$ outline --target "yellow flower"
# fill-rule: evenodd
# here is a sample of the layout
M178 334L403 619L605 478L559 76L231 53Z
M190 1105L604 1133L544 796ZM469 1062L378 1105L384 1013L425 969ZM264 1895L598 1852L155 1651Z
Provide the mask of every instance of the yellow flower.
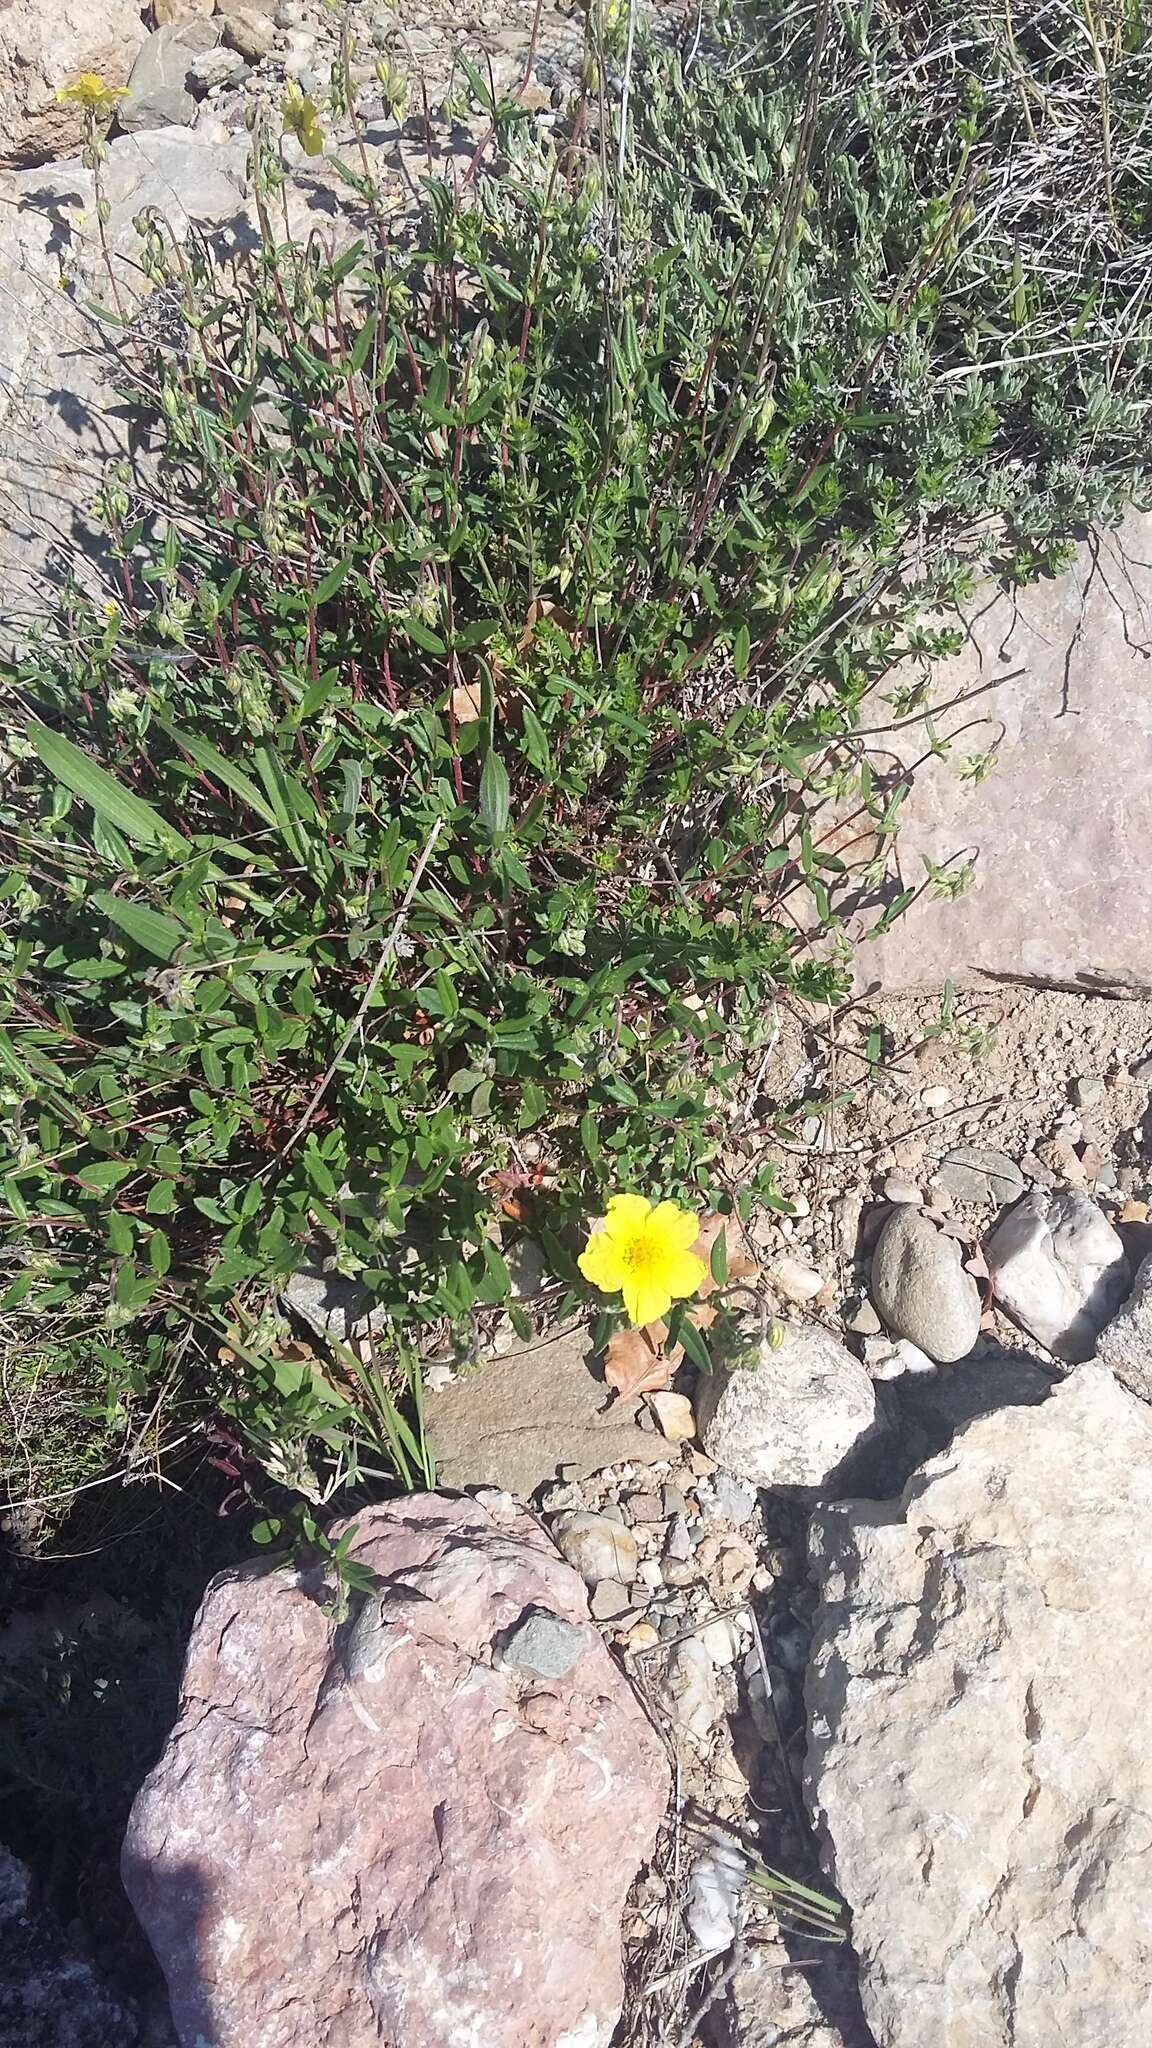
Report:
M127 87L110 87L98 73L85 72L70 84L59 89L57 93L58 101L65 104L74 104L100 118L106 118L110 116L119 100L127 94Z
M707 1273L706 1263L690 1250L700 1231L699 1220L669 1200L655 1206L637 1194L620 1194L609 1201L603 1226L592 1233L578 1263L583 1276L604 1293L622 1290L628 1315L634 1325L642 1326L665 1317L674 1300L695 1295Z
M313 100L302 92L298 85L293 81L282 103L283 134L294 134L307 156L317 156L323 151L325 138L319 122L318 110Z

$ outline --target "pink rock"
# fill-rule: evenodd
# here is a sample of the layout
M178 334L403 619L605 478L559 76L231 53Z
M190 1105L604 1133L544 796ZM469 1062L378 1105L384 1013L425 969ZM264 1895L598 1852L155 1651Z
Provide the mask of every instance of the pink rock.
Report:
M177 1726L133 1807L122 1859L125 1886L164 1968L183 2048L593 2048L607 2048L621 2008L620 1918L627 1887L651 1850L669 1789L663 1749L588 1618L584 1585L525 1511L424 1495L362 1512L351 1554L379 1575L377 1591L351 1595L351 1618L339 1626L318 1603L319 1586L287 1568L224 1574L207 1589L190 1641ZM562 1677L544 1677L500 1654L508 1633L533 1608L580 1627L585 1645Z

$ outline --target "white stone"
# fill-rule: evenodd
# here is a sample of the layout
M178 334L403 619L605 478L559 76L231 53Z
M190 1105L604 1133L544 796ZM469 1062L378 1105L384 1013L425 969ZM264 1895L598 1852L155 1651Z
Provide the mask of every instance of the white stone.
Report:
M716 1684L713 1661L700 1635L690 1635L671 1645L659 1687L662 1702L678 1734L702 1746L709 1741L722 1712L722 1704Z
M1082 1365L1037 1407L1006 1407L971 1422L944 1453L911 1477L900 1502L850 1502L821 1510L813 1523L812 1564L822 1592L808 1674L807 1796L825 1848L825 1867L850 1905L866 2020L880 2048L1144 2048L1152 2037L1152 1748L1146 1739L1152 1707L1152 1414L1098 1365Z
M895 1380L909 1373L924 1373L936 1370L936 1362L908 1339L895 1339L869 1336L864 1340L864 1361L872 1378L879 1381Z
M716 1668L725 1668L735 1663L741 1652L741 1639L734 1620L728 1617L723 1617L710 1622L698 1632Z
M605 1581L629 1583L638 1575L639 1563L637 1543L631 1530L605 1516L589 1512L563 1514L552 1526L551 1532L565 1560L576 1569L587 1585L594 1587Z
M824 1485L850 1455L865 1446L879 1430L875 1390L867 1371L845 1346L815 1323L784 1324L782 1341L775 1350L767 1341L759 1346L756 1364L733 1370L719 1368L698 1384L697 1411L704 1448L722 1469L754 1486L810 1492Z
M824 1277L816 1270L798 1259L789 1255L774 1262L770 1270L769 1277L776 1289L788 1300L797 1305L804 1305L822 1291L825 1285Z
M1016 1204L987 1241L985 1252L996 1295L1011 1316L1061 1360L1075 1363L1092 1357L1099 1333L1118 1308L1128 1285L1129 1273L1124 1244L1096 1204L1080 1191L1035 1189Z
M648 1401L662 1434L669 1442L683 1442L691 1440L696 1435L696 1425L691 1403L688 1397L669 1391L659 1391L648 1396Z

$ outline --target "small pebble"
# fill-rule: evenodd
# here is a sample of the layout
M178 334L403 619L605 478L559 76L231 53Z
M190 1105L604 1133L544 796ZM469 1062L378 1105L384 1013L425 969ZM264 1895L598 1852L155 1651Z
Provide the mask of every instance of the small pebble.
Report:
M632 1650L648 1649L656 1645L660 1640L659 1630L649 1621L645 1620L636 1623L629 1631L625 1639L628 1648Z
M661 1432L668 1441L675 1443L688 1441L696 1434L696 1425L691 1402L686 1396L669 1391L660 1391L648 1396L649 1405Z
M662 1586L663 1582L663 1576L660 1563L656 1558L641 1561L638 1574L639 1580L648 1588L654 1590Z
M800 1140L803 1145L810 1148L815 1146L819 1143L823 1128L822 1119L816 1116L809 1116L803 1120L800 1130Z
M920 1095L920 1102L923 1107L932 1110L945 1107L951 1101L951 1090L943 1084L936 1084L922 1091Z
M788 1198L794 1214L798 1218L808 1217L811 1213L809 1200L801 1193L796 1193Z
M879 1335L882 1330L881 1320L871 1302L866 1296L857 1297L844 1318L846 1328L853 1333L865 1336Z
M625 1587L610 1581L602 1581L593 1591L589 1607L594 1618L600 1621L611 1620L630 1610L632 1604L630 1596Z
M823 1290L826 1282L820 1273L793 1257L787 1256L776 1261L771 1269L769 1277L780 1293L788 1300L798 1305L810 1301Z
M579 1626L539 1608L528 1612L513 1630L507 1641L503 1654L505 1663L551 1678L564 1676L578 1661L590 1640Z
M1106 1092L1104 1079L1096 1076L1081 1076L1073 1080L1071 1084L1072 1099L1079 1108L1090 1107L1103 1102Z
M740 1526L747 1522L755 1511L757 1496L754 1488L724 1472L717 1472L713 1478L711 1491L712 1513L716 1516Z
M566 1561L575 1568L588 1585L597 1586L603 1581L618 1582L617 1589L638 1575L638 1552L635 1538L630 1530L618 1524L611 1514L574 1513L562 1515L552 1526L552 1535Z
M917 1206L923 1206L923 1195L921 1189L911 1182L891 1176L884 1181L882 1192L885 1200L894 1204Z
M698 1575L696 1560L688 1561L668 1557L661 1566L662 1579L666 1585L674 1587L683 1587L694 1583Z
M739 1633L732 1618L722 1618L712 1622L700 1631L700 1639L709 1653L714 1665L721 1668L732 1665L740 1655L741 1642Z
M689 1463L692 1474L698 1477L710 1475L716 1472L716 1462L705 1453L701 1451L693 1450L689 1455Z
M690 1560L694 1554L694 1547L691 1536L683 1516L677 1514L671 1521L666 1538L665 1555L668 1559L683 1561Z
M683 1515L686 1511L687 1504L684 1494L677 1488L669 1485L662 1488L662 1502L664 1515L668 1517Z
M627 1506L631 1519L634 1523L658 1523L664 1519L662 1504L658 1497L649 1493L639 1493L629 1497Z

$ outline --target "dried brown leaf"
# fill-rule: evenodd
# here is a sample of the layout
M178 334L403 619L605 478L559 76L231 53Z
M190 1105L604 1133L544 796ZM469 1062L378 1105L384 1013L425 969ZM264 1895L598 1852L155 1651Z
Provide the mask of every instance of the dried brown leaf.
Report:
M666 1341L668 1333L666 1323L658 1322L648 1326L617 1331L610 1340L605 1353L604 1369L606 1382L624 1396L634 1396L667 1388L674 1362L660 1347Z
M480 684L463 682L452 691L450 701L452 713L458 726L478 721L482 714Z

